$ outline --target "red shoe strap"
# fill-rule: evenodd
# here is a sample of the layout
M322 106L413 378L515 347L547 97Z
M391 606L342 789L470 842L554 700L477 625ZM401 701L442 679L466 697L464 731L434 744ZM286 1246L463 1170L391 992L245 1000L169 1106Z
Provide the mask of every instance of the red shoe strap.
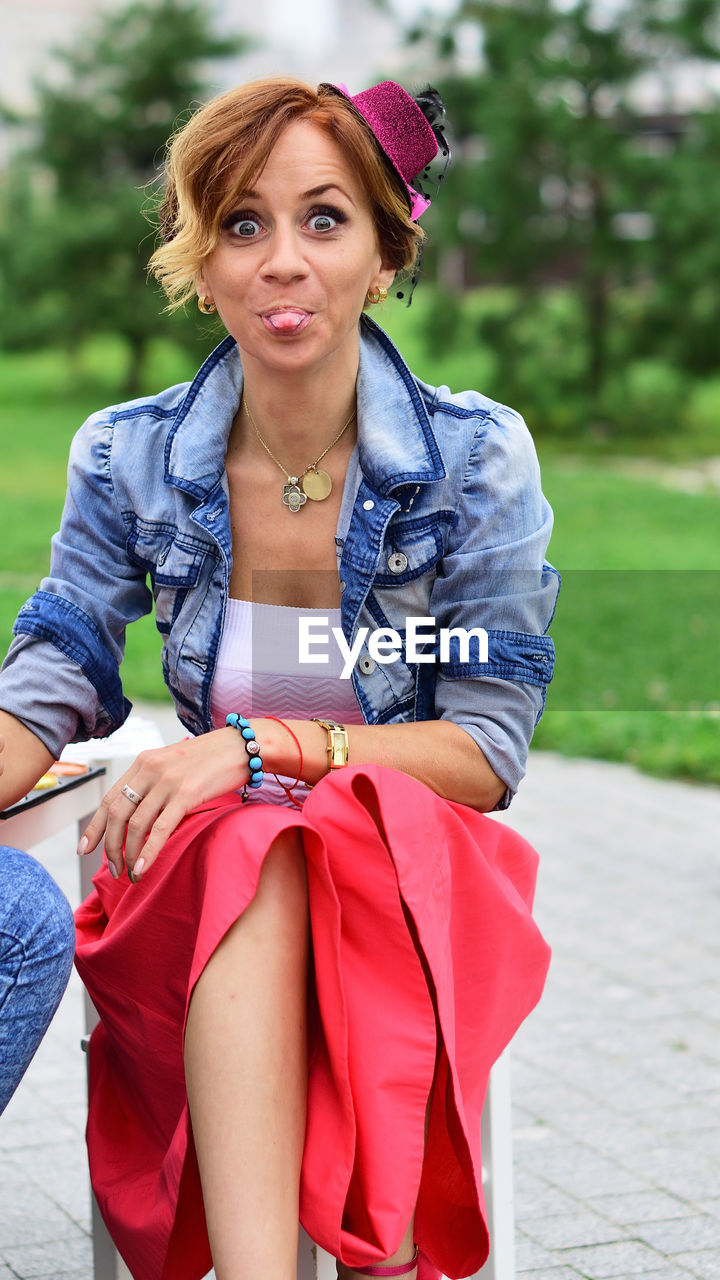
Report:
M413 1256L409 1263L399 1265L385 1264L379 1264L366 1267L352 1267L351 1269L361 1275L372 1277L378 1277L382 1280L386 1278L404 1276L412 1272L417 1265L418 1257L418 1246L415 1245Z

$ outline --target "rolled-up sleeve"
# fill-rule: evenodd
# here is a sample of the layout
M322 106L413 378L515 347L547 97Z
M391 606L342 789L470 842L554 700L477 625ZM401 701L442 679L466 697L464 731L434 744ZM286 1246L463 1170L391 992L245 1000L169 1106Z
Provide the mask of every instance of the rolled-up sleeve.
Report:
M0 673L0 706L29 727L56 756L68 741L107 736L122 724L131 708L123 694L119 671L124 651L126 625L151 610L152 598L142 571L127 557L125 528L112 477L113 414L108 412L92 416L72 441L66 498L59 532L53 538L49 575L20 611L14 627L14 639Z
M546 690L554 668L554 647L547 633L554 612L559 588L559 574L544 559L552 528L552 512L541 491L539 469L532 439L521 417L505 406L498 406L480 423L469 454L454 524L431 596L431 612L439 628L456 629L462 634L450 637L449 648L439 670L435 692L435 713L462 726L473 738L508 789L497 807L506 808L524 775L531 736L544 708ZM466 647L463 634L475 630L478 636Z

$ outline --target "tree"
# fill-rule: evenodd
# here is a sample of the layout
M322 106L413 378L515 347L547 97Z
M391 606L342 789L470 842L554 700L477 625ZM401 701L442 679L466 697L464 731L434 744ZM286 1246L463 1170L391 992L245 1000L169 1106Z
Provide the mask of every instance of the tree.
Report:
M435 44L445 71L438 86L445 99L456 142L456 168L435 213L439 241L462 252L465 282L507 282L514 285L517 307L496 320L493 341L511 381L518 358L514 340L518 315L531 309L537 292L553 281L570 282L581 304L586 358L584 381L593 402L599 406L611 367L612 292L620 286L662 279L669 236L654 233L656 215L666 209L679 178L690 175L690 158L681 164L678 147L652 148L644 144L647 125L633 92L641 73L666 71L689 57L718 61L720 32L720 5L714 0L680 0L661 6L654 0L628 0L608 21L604 7L589 0L462 0ZM716 241L717 208L703 221L689 187L684 198L695 210L693 225L705 244ZM469 34L480 51L473 72L464 69ZM675 247L682 231L675 218ZM696 177L703 161L696 153Z
M20 323L16 307L4 308L6 319L0 336L6 345L24 345L33 340L60 341L73 351L88 334L108 330L123 335L131 353L127 392L136 390L148 339L167 330L160 294L146 283L146 263L154 243L146 212L156 186L164 142L190 105L207 96L207 61L228 56L243 47L244 40L214 35L207 0L135 0L126 9L102 16L76 47L56 53L64 72L58 85L54 76L37 86L37 111L33 120L34 142L17 157L6 182L0 244L3 249L6 300L24 299Z
M455 179L455 208L447 211L442 232L454 237L447 220L455 218L455 234L464 242L470 271L475 278L507 280L520 288L523 307L535 290L552 279L576 278L583 306L587 359L586 381L595 396L601 393L607 368L608 301L611 284L630 268L631 244L616 237L616 216L635 207L635 180L639 171L626 102L627 88L646 64L646 56L629 40L622 21L608 28L596 25L589 0L559 10L548 0L464 0L456 17L460 24L479 24L482 34L482 62L476 74L450 77L442 83L455 129L458 120L462 175ZM454 25L453 31L464 34L467 27Z
M689 118L673 157L672 180L660 183L648 193L648 207L653 218L654 284L647 305L647 329L645 340L648 350L695 375L717 375L720 361L720 291L717 286L720 275L720 173L716 159L720 152L720 111L698 113Z

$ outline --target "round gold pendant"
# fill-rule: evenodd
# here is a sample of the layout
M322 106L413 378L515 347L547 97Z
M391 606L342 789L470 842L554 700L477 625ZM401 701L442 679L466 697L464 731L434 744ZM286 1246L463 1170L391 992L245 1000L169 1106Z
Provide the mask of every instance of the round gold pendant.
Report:
M332 480L328 473L323 470L312 469L303 476L301 482L303 491L312 501L320 501L328 497L332 489Z

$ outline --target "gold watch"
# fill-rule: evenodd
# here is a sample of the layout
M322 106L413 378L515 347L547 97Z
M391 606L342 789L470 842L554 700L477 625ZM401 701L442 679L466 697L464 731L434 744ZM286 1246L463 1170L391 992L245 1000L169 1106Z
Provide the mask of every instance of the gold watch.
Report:
M349 743L347 731L343 726L334 722L313 717L312 721L316 723L326 731L328 736L327 749L329 760L329 769L331 770L347 766L349 755Z

